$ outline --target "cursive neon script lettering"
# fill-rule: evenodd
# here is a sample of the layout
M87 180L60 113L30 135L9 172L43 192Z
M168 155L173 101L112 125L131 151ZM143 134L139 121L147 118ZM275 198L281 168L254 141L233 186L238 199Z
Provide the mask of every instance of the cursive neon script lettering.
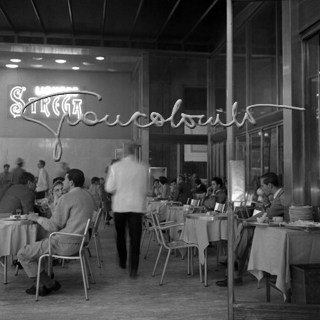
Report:
M66 118L69 125L74 126L81 122L89 126L93 126L104 122L107 126L112 127L117 125L125 127L132 123L139 128L147 128L153 125L161 128L165 123L170 122L172 128L177 128L183 124L191 129L195 128L197 126L215 126L219 125L224 127L228 127L235 125L240 129L247 121L252 124L256 124L256 121L250 111L252 108L261 107L272 107L302 111L304 111L304 108L283 105L265 104L257 104L246 107L246 111L243 120L240 122L237 121L237 102L233 103L231 114L233 120L228 123L222 123L219 114L217 114L216 118L210 117L204 122L202 122L205 117L204 115L190 115L181 113L181 119L176 125L174 121L174 117L178 111L182 103L181 99L177 100L174 106L170 118L164 119L161 114L154 112L150 113L150 123L143 125L137 121L141 118L147 119L147 115L136 111L127 122L123 123L120 120L120 115L117 115L114 122L108 122L109 114L100 119L99 120L95 112L89 111L83 114L79 109L78 118L75 122L71 122L70 117L70 110L65 109L56 132L46 124L38 120L27 117L24 113L26 108L30 105L35 103L40 100L47 101L47 99L54 96L75 94L83 94L95 96L100 101L102 100L101 96L96 93L88 91L69 91L67 92L62 92L46 95L33 100L26 104L21 110L20 114L24 119L38 124L44 127L52 133L55 138L53 154L53 159L56 161L60 161L62 154L62 146L60 138L61 129L65 118ZM21 98L22 92L21 91L16 94ZM68 97L66 96L63 100L64 100Z

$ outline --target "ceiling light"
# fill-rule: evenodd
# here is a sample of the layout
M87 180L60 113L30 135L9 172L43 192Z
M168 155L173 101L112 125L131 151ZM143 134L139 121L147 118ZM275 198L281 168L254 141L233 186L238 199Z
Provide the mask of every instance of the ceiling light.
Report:
M40 64L39 64L31 64L31 66L35 68L40 68L44 66Z
M6 67L9 68L18 68L18 65L14 64L6 64Z
M66 63L66 60L62 59L58 59L56 60L55 61L55 62L61 64Z
M118 70L114 69L106 69L110 72L116 72Z
M73 70L79 70L81 68L77 67L72 67Z
M33 59L38 61L42 60L42 57L33 57Z
M83 62L83 65L89 66L93 66L94 64L95 63Z
M21 62L21 59L10 59L11 62L17 63Z
M96 56L96 60L102 60L106 59L102 56L98 56L97 58Z

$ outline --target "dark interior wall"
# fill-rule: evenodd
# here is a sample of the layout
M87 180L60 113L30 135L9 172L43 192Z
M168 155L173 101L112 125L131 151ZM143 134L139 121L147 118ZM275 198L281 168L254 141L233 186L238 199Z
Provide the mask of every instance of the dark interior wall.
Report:
M172 56L168 57L150 56L150 112L158 112L166 119L171 115L174 104L179 99L185 100L185 87L196 87L206 88L206 60L198 58L179 58ZM177 172L177 161L178 157L177 150L177 144L163 143L154 143L150 139L150 165L153 167L167 167L168 173L168 177L170 180L176 177L180 172ZM183 125L178 128L172 128L168 122L162 127L151 126L150 133L157 134L165 133L176 134L184 134L184 127ZM196 163L188 165L184 162L183 153L184 148L182 144L180 150L181 167L181 171L194 169L194 171L199 171L195 168L198 164L205 168L200 171L206 171L206 163ZM185 104L184 102L175 117L175 124L180 121L182 112L189 114L200 114L197 112L192 113L185 110ZM206 115L206 110L199 113ZM197 106L194 106L194 110L197 110ZM202 177L206 177L205 173Z
M96 113L99 119L108 114L110 123L115 120L116 115L120 115L123 123L127 121L132 116L131 95L131 73L113 73L66 71L19 69L0 69L0 137L35 137L52 138L52 134L45 129L36 124L28 122L18 117L14 119L9 113L9 108L12 103L9 98L9 86L13 85L22 86L26 86L28 91L31 87L51 85L49 86L75 86L82 90L92 91L102 95L102 101L98 101L95 97L81 95L83 102L83 112L92 111ZM82 123L73 127L64 122L61 137L68 138L121 139L129 139L132 135L132 126L124 128L119 126L112 127L107 127L104 123L93 126L87 126ZM55 120L49 119L40 120L56 130L60 119L56 117ZM24 96L32 96L32 92L29 93L25 91Z

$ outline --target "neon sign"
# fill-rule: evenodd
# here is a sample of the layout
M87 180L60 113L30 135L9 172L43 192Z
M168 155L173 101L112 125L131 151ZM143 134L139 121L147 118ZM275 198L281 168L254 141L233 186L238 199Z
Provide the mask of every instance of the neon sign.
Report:
M36 97L29 97L27 103L30 104L31 102L31 109L30 111L32 115L43 115L48 118L56 117L60 117L62 114L67 113L71 116L75 116L78 120L82 113L82 108L83 100L75 97L79 96L78 95L77 90L79 90L78 87L69 87L57 86L53 87L49 86L36 86L34 90L36 96L50 95L46 98L39 101ZM23 98L26 88L22 86L14 86L10 91L10 103L12 103L9 108L11 115L15 118L21 116L21 112L26 103ZM52 94L56 93L66 95L63 97L57 96L51 99ZM73 94L65 94L65 92L70 92L68 91L72 90Z
M62 115L58 128L56 132L46 124L38 120L28 117L24 114L27 107L32 104L41 100L45 100L54 96L76 94L83 94L95 96L100 101L102 100L101 96L95 92L85 91L68 91L70 92L56 93L40 97L26 104L21 111L21 115L23 119L36 123L44 127L52 133L55 138L54 144L53 157L54 161L60 161L62 154L62 144L60 138L61 129L65 118L66 118L69 125L74 126L82 122L90 127L103 122L110 127L118 125L125 127L132 123L139 128L147 128L154 124L158 127L162 127L165 123L170 122L172 128L177 128L182 124L183 124L193 130L197 125L202 126L215 126L220 125L224 127L228 127L235 125L240 129L247 121L254 125L257 124L249 109L258 107L272 107L302 111L306 109L292 106L268 104L258 104L245 107L247 108L242 122L237 122L237 101L233 104L231 113L232 117L232 121L226 124L222 123L218 113L215 120L210 116L204 123L202 120L206 116L202 115L188 115L181 112L181 120L175 125L174 118L175 114L177 113L182 103L181 99L177 100L174 106L170 118L164 119L162 115L156 112L151 112L150 115L151 122L147 124L142 125L138 122L139 118L147 118L147 115L136 111L126 123L122 123L120 120L120 115L116 115L116 119L113 123L108 122L109 115L105 115L102 119L98 119L96 113L89 111L84 114L81 113L79 117L75 122L71 122L70 117L70 113L66 112ZM88 118L93 116L94 120ZM194 119L198 120L196 124Z

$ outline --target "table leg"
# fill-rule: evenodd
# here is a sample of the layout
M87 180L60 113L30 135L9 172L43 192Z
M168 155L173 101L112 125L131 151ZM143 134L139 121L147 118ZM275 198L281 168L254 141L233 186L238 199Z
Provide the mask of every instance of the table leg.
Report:
M7 256L4 256L4 284L7 284Z
M206 248L204 253L205 257L204 267L204 271L205 275L204 274L205 279L205 283L204 286L206 287L208 286L207 271L207 248Z

